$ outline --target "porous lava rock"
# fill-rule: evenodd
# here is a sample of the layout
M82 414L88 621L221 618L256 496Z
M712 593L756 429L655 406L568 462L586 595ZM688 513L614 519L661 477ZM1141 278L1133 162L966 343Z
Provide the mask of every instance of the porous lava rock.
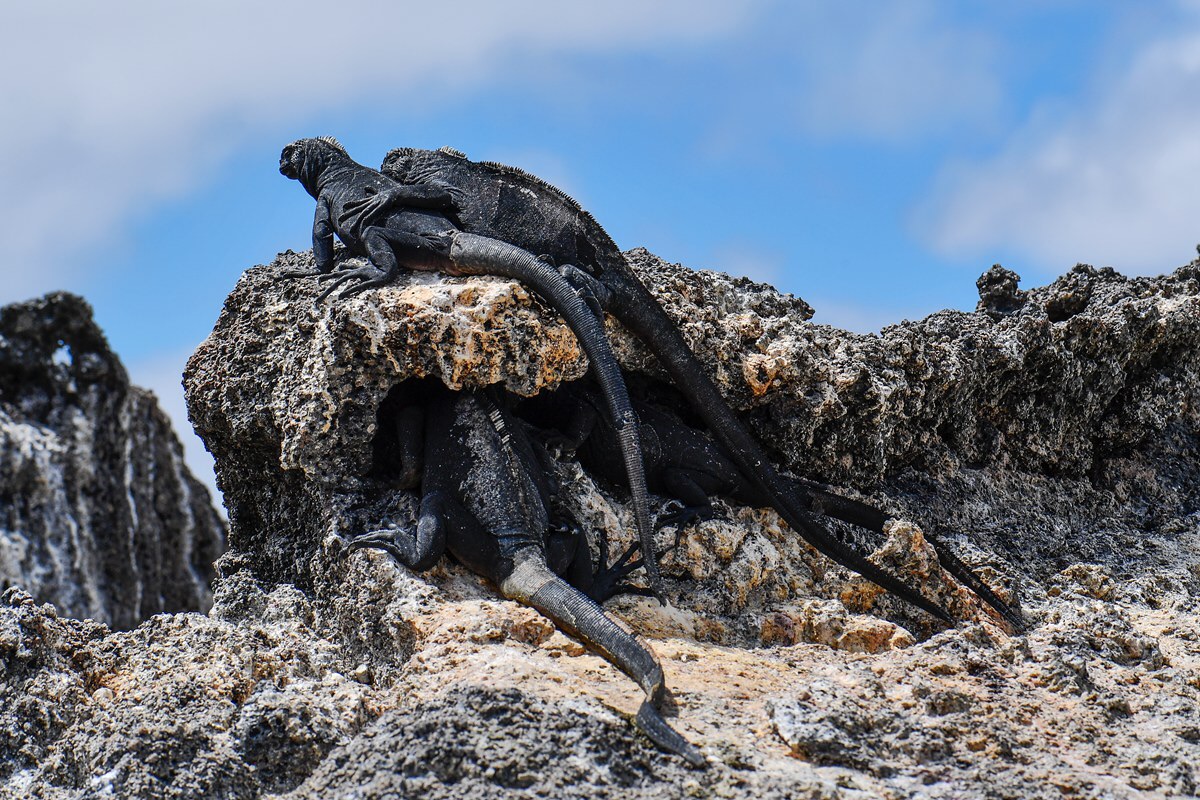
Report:
M1082 265L1048 286L1021 290L1015 273L984 276L978 312L943 312L865 336L807 323L808 305L759 284L667 264L643 250L627 254L734 404L786 467L888 509L893 517L871 556L937 597L964 621L954 628L937 625L810 550L770 511L718 503L714 517L679 531L679 544L663 561L669 607L639 597L614 600L609 609L650 640L674 693L672 724L706 753L710 768L699 772L654 749L629 722L641 699L633 683L532 610L502 599L493 587L448 561L417 575L375 551L345 551L345 535L388 524L411 526L416 502L377 469L375 444L389 392L409 377L427 376L457 387L502 383L517 394L547 391L582 374L586 364L561 320L511 280L414 276L361 297L315 305L316 283L280 274L313 266L310 255L290 253L245 274L185 374L192 418L214 454L232 525L213 612L158 618L124 634L65 619L14 590L0 607L0 658L8 671L0 706L0 786L21 796L429 797L1080 798L1194 796L1200 752L1200 477L1199 422L1200 262L1158 278L1132 278ZM615 551L632 539L622 497L565 460L559 466L574 511L589 531L607 530ZM1028 633L1010 632L939 568L930 537L954 550L1030 618ZM666 391L646 350L610 323L610 334L635 391Z
M92 618L120 629L129 628L157 613L202 610L210 604L214 560L223 550L226 531L207 490L187 470L179 441L152 393L131 385L121 361L112 353L85 300L67 293L57 293L0 309L0 587L21 586L39 601L53 603L63 615Z

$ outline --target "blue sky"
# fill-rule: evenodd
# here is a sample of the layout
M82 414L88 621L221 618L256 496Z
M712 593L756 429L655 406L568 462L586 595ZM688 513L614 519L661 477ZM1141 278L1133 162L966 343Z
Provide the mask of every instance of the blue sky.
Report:
M475 158L515 163L562 186L591 210L622 247L644 246L672 261L752 276L804 297L818 310L816 320L864 332L946 307L973 309L976 277L995 261L1018 271L1027 286L1046 282L1081 261L1141 274L1164 272L1193 258L1200 229L1200 2L1187 2L791 2L607 2L603 9L539 0L498 3L280 3L45 2L36 6L0 0L5 47L0 53L0 227L7 247L0 303L63 288L86 296L136 381L155 390L186 433L178 382L184 360L209 329L240 272L283 249L308 247L313 201L275 168L281 147L299 136L335 134L361 162L376 166L389 147L453 145ZM195 439L185 436L196 470L207 470Z

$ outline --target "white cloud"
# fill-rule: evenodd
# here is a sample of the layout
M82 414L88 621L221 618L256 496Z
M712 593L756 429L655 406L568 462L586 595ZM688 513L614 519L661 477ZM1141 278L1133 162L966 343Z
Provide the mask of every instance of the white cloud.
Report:
M157 0L127 0L105 3L71 2L2 4L0 18L6 41L0 51L0 106L6 110L0 137L0 231L6 246L6 279L0 287L0 303L73 283L72 260L85 247L117 240L130 220L164 198L188 191L255 131L372 98L396 106L505 79L505 73L560 54L640 48L719 37L735 26L755 0L740 3L620 0L584 7L547 0L402 4L347 1L162 3Z
M1054 272L1081 261L1141 274L1168 270L1194 257L1193 247L1200 239L1200 135L1200 19L1193 19L1189 28L1144 45L1117 79L1096 89L1091 100L1071 109L1046 106L994 156L982 161L955 164L945 169L930 201L918 214L916 228L937 250L951 257L987 260L1001 250L1030 258L1034 266Z
M993 117L1002 103L1003 90L995 70L998 49L989 34L980 29L954 24L937 4L919 1L902 3L848 3L805 6L797 55L803 66L797 89L800 98L799 121L802 129L823 136L848 136L889 141L904 140L961 124L978 125Z
M723 57L721 77L735 88L713 93L712 101L719 106L697 146L698 155L719 160L745 159L757 142L769 153L778 136L793 141L798 134L806 145L828 142L899 146L991 129L1007 107L1001 34L987 28L984 15L947 11L947 5L924 0L886 3L875 0L849 0L839 3L779 3L727 49L712 48Z

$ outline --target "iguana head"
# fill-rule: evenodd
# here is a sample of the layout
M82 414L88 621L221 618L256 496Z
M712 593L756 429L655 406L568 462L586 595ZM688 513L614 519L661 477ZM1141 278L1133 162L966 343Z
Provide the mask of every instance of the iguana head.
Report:
M309 192L315 196L318 180L323 170L332 163L349 157L344 147L334 137L318 137L298 140L286 146L281 153L279 169L283 176L300 181Z
M442 163L439 157L449 157L464 161L468 159L462 151L449 147L442 147L435 151L407 147L392 149L385 157L381 170L401 183L410 182L419 182L429 177L428 173L437 169Z
M405 182L409 175L417 148L397 148L388 152L381 167L382 171L401 182Z

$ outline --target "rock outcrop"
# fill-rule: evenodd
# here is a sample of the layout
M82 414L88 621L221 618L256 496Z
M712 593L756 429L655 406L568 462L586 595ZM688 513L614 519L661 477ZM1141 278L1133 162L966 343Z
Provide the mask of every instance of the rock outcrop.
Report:
M205 488L187 471L178 439L151 393L130 385L126 372L93 320L90 307L79 297L58 293L0 309L0 588L18 586L67 615L91 618L119 629L130 628L157 613L203 610L211 603L212 562L224 548L225 528Z
M1161 278L1134 279L1082 266L1047 287L1020 291L1015 275L996 267L981 279L979 311L945 312L863 336L807 323L807 304L746 280L693 272L634 250L631 259L736 405L786 466L890 509L895 517L872 557L904 573L966 620L948 631L813 552L771 512L719 504L717 517L685 529L663 565L671 606L623 597L610 608L652 641L675 693L676 727L711 758L710 770L696 771L654 749L629 723L641 698L632 682L548 623L451 563L417 575L372 550L346 554L343 536L372 526L412 524L415 498L394 489L379 459L389 393L409 377L433 376L455 387L501 383L520 395L546 391L583 374L586 364L570 333L535 297L508 280L415 275L365 296L315 307L313 281L277 281L280 272L311 266L310 255L290 253L245 274L185 374L192 418L214 455L232 525L212 613L161 617L123 634L64 618L15 590L0 604L0 658L6 669L0 729L0 786L31 796L420 797L1119 797L1195 795L1200 756L1200 415L1200 261ZM953 548L1002 594L1018 599L1033 625L1014 637L939 567L925 534ZM579 517L610 532L615 550L631 539L621 499L568 462L561 466ZM614 345L636 391L667 392L645 350L612 326Z

